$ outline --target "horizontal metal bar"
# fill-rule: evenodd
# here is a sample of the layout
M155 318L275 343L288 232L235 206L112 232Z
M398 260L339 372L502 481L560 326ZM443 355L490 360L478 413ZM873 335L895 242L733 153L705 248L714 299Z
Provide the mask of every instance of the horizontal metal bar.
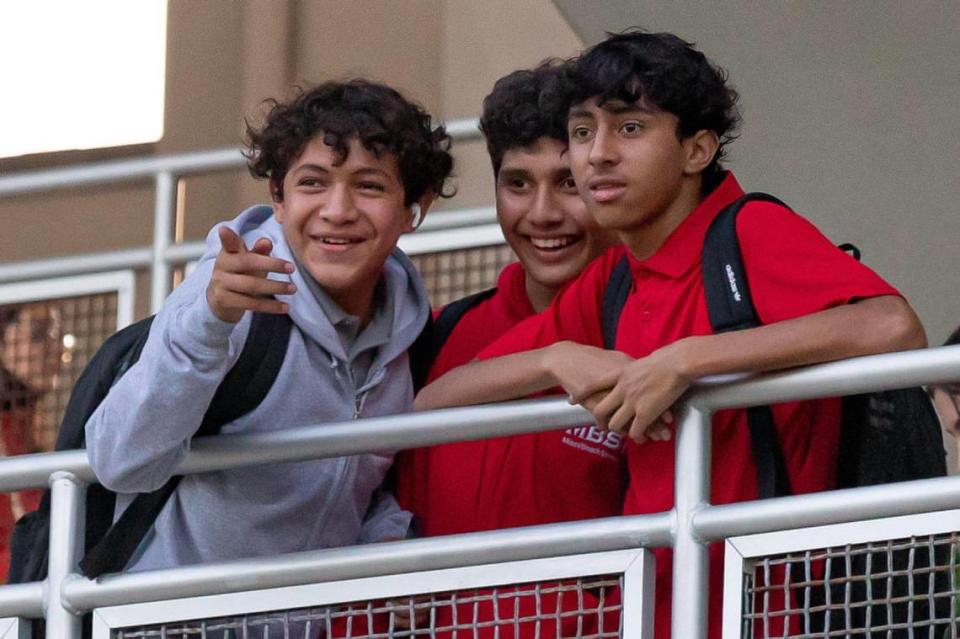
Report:
M536 400L459 408L362 420L362 427L355 421L323 424L259 434L226 434L197 440L177 472L186 474L262 464L348 455L371 451L412 448L433 444L553 430L592 422L592 416L580 406L570 406L564 399L548 398ZM774 376L772 381L764 378L704 387L690 395L690 400L695 406L725 407L739 404L764 403L829 394L862 392L874 388L893 388L926 382L944 382L960 378L960 345L860 358L822 365ZM86 480L92 476L76 450L65 453L26 455L0 460L0 492L46 485L46 477L57 469L67 470ZM735 401L727 398L726 392L735 393Z
M397 245L408 255L419 255L466 249L500 245L505 242L501 227L497 223L488 225L440 230L428 233L418 233L402 235Z
M159 156L152 156L36 171L17 173L0 177L0 197L12 196L64 188L122 182L148 178L164 171L178 177L240 168L246 164L241 149L234 147ZM456 119L446 123L447 131L455 141L469 141L481 138L477 118Z
M475 118L464 118L451 120L444 123L445 129L454 141L464 142L462 141L482 140L483 136L479 128L479 119Z
M761 377L740 378L735 381L719 378L702 380L689 398L690 402L711 412L721 409L817 398L849 395L881 390L905 388L927 384L960 381L960 345L868 356L834 362Z
M104 576L95 581L74 577L65 582L61 594L67 605L78 610L90 610L98 607L262 589L431 570L635 548L642 546L665 546L671 543L671 514L618 517L526 527L282 555L277 557L215 563L165 570Z
M523 433L540 432L592 423L592 416L581 407L569 405L565 400L545 399L489 405L463 407L426 412L317 425L268 433L225 435L197 439L177 472L187 474L285 461L335 457L379 450L409 449L434 444L481 439Z
M8 585L0 587L0 617L12 617L41 618L44 614L44 585L41 581L22 584Z
M148 247L87 254L59 258L16 262L0 264L0 284L56 277L95 273L130 268L143 268L149 265L152 259L152 249Z
M477 207L445 210L433 212L424 218L422 225L418 228L417 233L430 232L470 226L476 226L497 223L497 215L495 207Z
M11 456L0 459L0 492L8 492L32 488L47 488L51 475L58 471L68 471L86 482L95 482L96 478L89 464L85 450L76 450Z
M960 508L960 476L946 477L847 489L741 503L702 507L692 518L694 531L704 540L719 540L723 538L795 528L800 528Z
M480 207L439 212L427 217L422 227L416 233L402 236L400 246L410 255L502 244L504 240L496 219L496 213L494 207ZM152 264L152 247L139 248L87 254L59 258L27 261L0 264L0 284L21 281L81 274L87 274L126 268L146 268ZM202 240L169 246L163 253L168 264L178 265L198 259L206 252L206 244Z
M0 177L0 196L11 196L63 188L96 185L151 178L157 173L166 172L181 176L232 169L242 167L245 161L239 148L231 147L213 150L88 164L69 167L19 173Z
M588 412L563 400L546 399L491 405L464 407L444 410L316 425L258 434L225 434L196 440L177 473L187 474L262 464L350 455L368 451L413 448L425 445L558 429L593 422ZM48 476L58 470L66 470L87 481L95 481L84 450L22 455L0 459L0 492L47 486Z

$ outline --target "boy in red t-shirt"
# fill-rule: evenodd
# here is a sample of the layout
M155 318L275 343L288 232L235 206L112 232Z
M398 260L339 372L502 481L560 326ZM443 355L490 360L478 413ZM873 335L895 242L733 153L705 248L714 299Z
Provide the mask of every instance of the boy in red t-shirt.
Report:
M624 242L588 266L580 277L559 293L546 311L522 323L480 354L481 361L456 369L422 391L416 402L419 409L513 399L559 384L611 431L629 435L627 453L630 478L624 514L663 512L673 507L672 406L698 377L737 372L758 373L874 353L924 347L926 342L922 327L908 304L880 277L838 249L811 224L784 207L766 202L747 203L737 218L737 233L753 298L763 327L713 335L704 298L700 256L707 228L718 212L744 194L732 174L722 171L719 161L737 123L736 93L726 85L725 74L690 45L673 35L632 32L611 36L566 65L560 99L569 108L567 125L571 170L592 217ZM839 401L831 399L775 405L773 412L793 493L805 493L831 488L839 433ZM712 504L756 499L756 472L751 456L745 410L727 410L713 416ZM616 334L616 348L634 359L625 362L602 347L600 309L604 288L615 265L626 254L634 283L622 312ZM670 637L671 554L658 549L655 637ZM709 637L720 637L722 545L711 546Z
M428 381L474 359L479 352L519 322L546 308L557 292L615 240L613 234L601 229L588 213L571 175L566 149L565 113L543 110L541 93L557 76L558 64L549 61L534 69L516 71L499 80L484 102L481 124L494 170L498 219L506 240L520 260L503 269L494 292L464 313L438 353ZM622 509L626 475L620 435L586 424L567 430L436 446L399 453L396 463L397 495L400 505L414 514L414 527L423 537L618 515ZM494 620L490 602L479 605L474 621L472 604L457 614L461 625ZM514 601L508 598L502 601L500 617L512 621ZM568 607L577 605L575 594L567 593ZM441 618L435 621L439 628L450 622ZM531 596L520 603L534 607ZM570 615L573 633L578 619Z

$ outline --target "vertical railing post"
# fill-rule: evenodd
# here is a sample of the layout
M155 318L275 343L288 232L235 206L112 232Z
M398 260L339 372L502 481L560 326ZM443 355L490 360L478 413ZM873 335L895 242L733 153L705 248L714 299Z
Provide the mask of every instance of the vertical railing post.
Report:
M166 258L166 251L171 243L173 221L175 215L177 179L169 170L155 174L155 199L154 220L153 253L151 268L151 313L157 313L170 291L171 281L171 268Z
M687 406L681 409L679 427L677 431L675 479L675 511L676 515L673 564L672 621L672 636L676 639L707 639L709 557L707 546L696 536L692 526L692 517L696 509L709 502L711 469L711 415L695 407Z
M45 601L47 637L62 639L81 639L81 617L65 607L61 597L62 583L70 575L77 572L77 564L83 549L85 518L85 486L71 472L59 471L51 475L51 522L50 527L48 572Z

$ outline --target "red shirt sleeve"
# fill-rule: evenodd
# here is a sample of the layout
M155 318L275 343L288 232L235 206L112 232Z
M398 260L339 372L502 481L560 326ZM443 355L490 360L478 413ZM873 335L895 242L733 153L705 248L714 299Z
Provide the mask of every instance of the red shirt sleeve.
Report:
M559 341L567 340L589 345L602 347L603 341L600 317L600 308L604 289L613 267L623 254L623 247L614 247L593 261L582 271L579 277L567 285L554 299L550 306L542 312L523 321L479 353L478 359L483 360L515 353L544 347Z
M755 202L746 206L737 217L737 231L752 297L761 321L766 324L799 317L866 298L884 295L899 295L898 291L869 268L838 248L809 221L790 210L772 203Z

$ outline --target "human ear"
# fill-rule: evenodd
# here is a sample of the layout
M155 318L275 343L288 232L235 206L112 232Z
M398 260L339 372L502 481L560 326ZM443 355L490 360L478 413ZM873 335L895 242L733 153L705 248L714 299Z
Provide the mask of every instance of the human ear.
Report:
M695 175L700 173L711 164L719 149L719 138L714 131L704 129L697 132L682 141L686 156L685 161L684 172L689 175Z
M285 210L282 192L282 185L278 184L274 178L269 179L269 190L271 197L271 203L273 210L275 219L282 224Z

